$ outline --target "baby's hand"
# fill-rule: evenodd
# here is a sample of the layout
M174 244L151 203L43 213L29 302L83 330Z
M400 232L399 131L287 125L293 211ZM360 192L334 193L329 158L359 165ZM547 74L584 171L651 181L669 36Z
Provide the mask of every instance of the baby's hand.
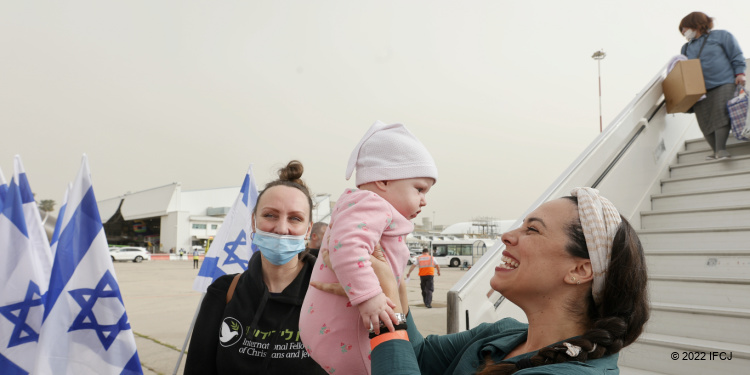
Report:
M363 323L366 329L368 329L372 326L376 334L380 334L380 323L382 320L389 331L394 331L393 325L393 321L398 321L392 308L396 307L394 303L382 293L381 293L376 296L358 305L358 306Z

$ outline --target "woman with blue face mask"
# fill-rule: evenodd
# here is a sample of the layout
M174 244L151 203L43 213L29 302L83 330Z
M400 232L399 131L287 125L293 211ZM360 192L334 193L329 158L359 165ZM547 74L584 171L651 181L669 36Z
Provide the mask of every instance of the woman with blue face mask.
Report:
M726 149L731 124L727 107L727 102L734 97L736 86L745 84L745 76L746 64L743 53L735 37L726 30L713 30L713 19L702 12L692 12L683 18L679 25L679 31L685 37L687 42L681 47L681 54L690 59L700 59L705 85L707 91L705 99L699 101L693 107L700 128L713 152L706 160L725 159L732 157Z
M249 238L255 251L244 274L220 276L208 289L202 303L191 340L184 374L221 374L230 373L253 374L322 374L326 373L308 354L299 338L298 326L301 307L307 291L313 267L316 259L305 250L305 243L311 230L312 200L306 185L301 179L303 167L299 161L292 161L279 171L279 179L270 182L259 195L252 216L252 233Z

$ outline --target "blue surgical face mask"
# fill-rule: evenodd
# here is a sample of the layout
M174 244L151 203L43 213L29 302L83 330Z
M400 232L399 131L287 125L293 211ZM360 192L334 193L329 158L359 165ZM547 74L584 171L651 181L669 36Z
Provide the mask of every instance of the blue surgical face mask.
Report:
M295 256L305 249L305 235L280 235L259 230L255 227L255 232L253 236L252 243L258 247L264 257L274 265L282 265L287 263Z

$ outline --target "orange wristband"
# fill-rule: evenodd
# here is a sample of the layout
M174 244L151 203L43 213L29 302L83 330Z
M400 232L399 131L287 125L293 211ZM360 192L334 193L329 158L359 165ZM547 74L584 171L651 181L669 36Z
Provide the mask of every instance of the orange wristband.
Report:
M393 332L389 332L381 334L370 340L371 346L371 350L373 350L380 344L387 341L399 339L400 340L404 340L408 341L408 335L406 330L398 330Z

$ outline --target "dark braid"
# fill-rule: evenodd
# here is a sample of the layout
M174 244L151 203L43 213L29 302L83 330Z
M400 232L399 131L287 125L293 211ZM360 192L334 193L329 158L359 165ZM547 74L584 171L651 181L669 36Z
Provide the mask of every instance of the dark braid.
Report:
M527 361L516 364L489 362L477 373L483 375L512 374L523 368L572 361L584 362L617 353L623 348L634 342L641 334L650 314L646 285L647 277L645 259L642 246L635 231L625 218L621 216L622 220L614 239L610 263L600 305L596 305L590 290L585 302L589 328L582 336L566 340L567 343L581 347L580 353L575 357L570 357L566 352L568 348L562 344L552 345L541 349ZM567 253L580 258L589 259L588 250L580 221L576 220L567 227L570 240L566 248ZM577 205L577 197L563 197L573 202Z

